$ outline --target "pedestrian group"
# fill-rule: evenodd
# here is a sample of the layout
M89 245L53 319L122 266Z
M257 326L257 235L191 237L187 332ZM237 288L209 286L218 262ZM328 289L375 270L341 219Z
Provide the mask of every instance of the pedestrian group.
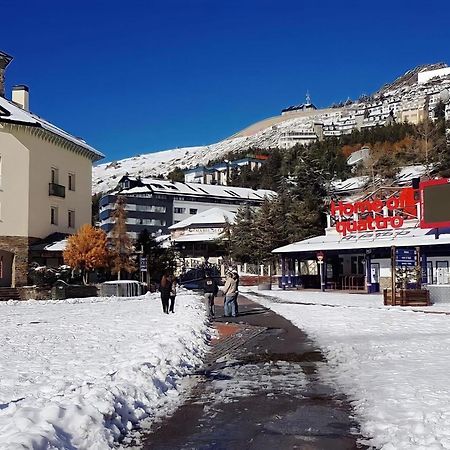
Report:
M224 286L221 290L224 297L224 317L238 317L238 299L239 276L237 270L229 270ZM163 312L167 314L170 312L174 313L175 300L177 292L177 279L171 272L165 271L161 279L159 289L161 297ZM215 318L215 298L219 292L219 285L209 272L206 272L203 283L203 287L207 311L209 318Z

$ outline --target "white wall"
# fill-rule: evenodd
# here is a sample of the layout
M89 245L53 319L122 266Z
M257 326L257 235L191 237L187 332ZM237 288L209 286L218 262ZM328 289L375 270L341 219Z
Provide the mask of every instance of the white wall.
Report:
M56 142L51 142L34 135L26 127L21 127L14 131L14 137L25 147L30 148L29 155L29 194L28 206L29 210L28 223L28 235L32 237L43 238L54 232L73 233L82 225L91 222L92 164L89 158L62 147ZM51 180L51 167L57 168L59 173L58 184L65 186L65 198L49 196L49 184ZM50 221L50 207L55 205L58 209L58 225L53 225ZM68 173L75 173L75 191L69 191L68 186ZM75 211L75 228L68 228L68 210Z
M197 209L197 214L212 208L218 207L227 211L235 212L239 209L240 205L230 205L219 203L196 202L182 201L178 200L174 200L173 207L176 208L184 208L186 213L173 213L173 219L174 223L179 222L192 216L189 212L190 208Z
M428 71L418 73L418 82L419 84L424 83L431 79L432 78L439 76L440 77L450 74L450 67L446 67L448 68L444 68Z
M29 167L30 165L28 149L11 134L9 132L7 127L0 126L0 153L1 161L0 208L0 236L28 236L29 200L28 194L29 188Z

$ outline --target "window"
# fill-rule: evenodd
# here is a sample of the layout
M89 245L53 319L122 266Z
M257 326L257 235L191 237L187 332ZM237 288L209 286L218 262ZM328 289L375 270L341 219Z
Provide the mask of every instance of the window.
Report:
M53 225L57 225L58 223L58 208L52 206L51 209L51 224Z
M57 168L52 167L51 170L51 183L56 184L58 184L59 176L58 172L59 172Z
M73 173L69 173L68 176L68 189L71 191L75 191L75 174Z
M193 215L197 214L198 210L193 208L192 207L189 211L189 213Z
M174 213L180 214L184 214L186 210L185 208L178 207L174 207Z
M71 210L69 210L68 213L68 227L71 228L75 228L75 211Z

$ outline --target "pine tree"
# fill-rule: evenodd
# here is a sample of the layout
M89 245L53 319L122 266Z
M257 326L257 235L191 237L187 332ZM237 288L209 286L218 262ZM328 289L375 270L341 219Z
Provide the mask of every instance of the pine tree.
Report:
M69 265L73 269L82 271L83 281L87 285L88 277L88 273L94 270L106 267L108 263L107 237L105 232L88 224L81 226L75 235L69 237L67 246L63 254L65 264Z
M127 215L125 210L126 204L126 199L122 196L118 196L116 202L115 209L112 216L114 221L114 225L111 231L111 237L110 237L112 245L111 251L112 255L112 259L111 263L112 267L112 273L117 274L118 279L120 280L122 271L130 273L136 270L136 267L132 257L133 251L134 251L132 242L127 233L126 220Z
M253 235L254 213L251 207L247 203L246 205L241 206L236 214L234 223L225 228L224 234L229 240L229 245L230 255L233 260L243 263L247 263L252 262L252 256L254 248Z
M147 258L147 267L150 275L150 279L154 281L159 281L166 270L168 269L173 271L176 266L175 256L172 248L163 248L149 233L147 229L144 229L139 235L136 244L137 249Z

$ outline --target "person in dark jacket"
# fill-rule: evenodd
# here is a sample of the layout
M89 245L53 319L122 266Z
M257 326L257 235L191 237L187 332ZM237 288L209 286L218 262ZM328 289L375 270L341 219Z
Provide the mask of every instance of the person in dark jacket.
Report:
M177 291L177 279L175 276L171 275L170 278L171 284L170 297L169 295L170 303L170 309L169 307L170 312L174 313L175 297L176 299Z
M205 301L208 315L211 319L215 317L215 308L214 299L218 292L218 286L216 281L208 274L206 274L204 282L204 289Z
M171 293L172 287L171 275L167 270L162 277L161 280L159 289L161 294L161 298L163 310L164 313L169 314L169 301Z

